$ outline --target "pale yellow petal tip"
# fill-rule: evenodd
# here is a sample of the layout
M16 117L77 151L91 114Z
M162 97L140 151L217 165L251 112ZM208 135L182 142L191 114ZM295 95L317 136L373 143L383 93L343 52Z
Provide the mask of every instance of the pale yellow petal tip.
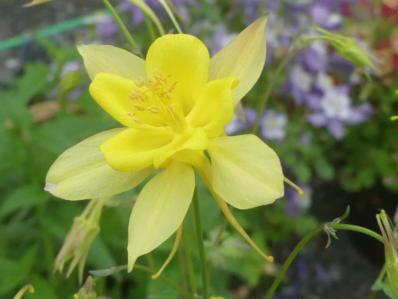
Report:
M46 182L44 187L44 191L46 191L50 193L53 193L54 192L56 188L56 184L50 182Z
M268 18L267 16L262 16L264 17L260 17L257 21L262 25L265 26L267 24Z
M267 261L271 263L274 263L274 257L272 256L267 256Z

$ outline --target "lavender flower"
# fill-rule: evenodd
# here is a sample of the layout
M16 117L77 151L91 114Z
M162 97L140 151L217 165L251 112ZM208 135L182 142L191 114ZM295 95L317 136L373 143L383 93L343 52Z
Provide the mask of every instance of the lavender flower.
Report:
M256 119L256 111L250 108L246 108L245 110L244 108L244 116L242 117L236 116L225 128L225 130L228 135L232 135L248 129L249 128L253 125Z
M291 188L286 189L286 193L285 197L287 201L286 204L285 208L285 212L289 215L293 217L299 217L302 213L302 212L306 210L311 206L312 196L312 190L310 186L306 184L300 184L300 186L303 190L305 195L301 196L293 189Z
M113 37L118 31L119 30L117 25L111 16L104 16L96 25L96 32L100 39L106 41Z
M339 14L332 11L332 7L326 3L321 1L319 2L315 2L313 6L311 7L310 12L311 17L313 21L314 22L320 26L330 30L337 29L341 26L342 22L342 16Z
M344 136L344 126L347 124L356 124L367 120L372 115L372 109L369 104L365 104L355 107L352 106L352 102L349 94L350 90L348 86L340 85L337 86L333 85L331 78L325 74L320 74L317 81L317 85L323 92L323 96L319 98L319 104L308 117L310 123L317 127L326 127L333 136L337 139L342 139Z
M264 138L277 141L282 141L285 137L286 133L287 117L284 113L281 113L270 110L266 112L261 121L261 132Z
M119 7L123 11L130 11L132 15L132 21L134 25L137 25L143 23L145 17L142 11L137 7L127 0L123 0ZM189 21L189 14L187 8L188 5L194 5L196 2L196 0L175 0L171 1L175 8L176 12L183 22ZM161 4L156 0L145 0L146 4L152 8L161 19L167 17L163 9Z

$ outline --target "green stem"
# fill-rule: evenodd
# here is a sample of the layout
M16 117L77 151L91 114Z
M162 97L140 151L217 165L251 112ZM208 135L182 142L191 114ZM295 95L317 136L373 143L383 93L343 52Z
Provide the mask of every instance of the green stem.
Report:
M181 243L181 245L178 250L179 265L180 273L181 288L186 292L188 292L188 274L184 256L184 254L185 256L183 243Z
M165 10L173 24L176 29L178 33L182 34L183 33L181 28L172 11L169 6L165 0L158 0Z
M201 274L202 272L202 281L203 297L204 299L208 299L209 298L208 291L208 270L207 265L204 245L202 228L200 215L200 211L199 200L197 190L195 190L193 201L193 212L195 228L198 244L200 260L201 260L202 269Z
M192 261L191 247L190 246L189 241L187 237L187 233L183 237L184 253L185 265L188 273L188 277L190 286L192 293L196 296L198 293L196 280L194 268Z
M367 235L377 240L382 243L383 243L383 237L377 233L369 229L360 226L348 224L335 223L337 224L332 224L329 226L337 230L343 230L357 232L362 234Z
M116 11L112 5L109 1L110 0L103 0L103 2L112 15L118 25L120 29L123 33L126 39L133 49L137 49L138 47L134 39L121 19Z
M284 279L287 271L291 265L298 255L307 244L324 231L324 225L322 225L305 235L302 240L298 243L285 261L280 271L267 292L264 299L272 299L275 292L281 283ZM369 236L383 243L383 237L377 233L373 231L366 228L354 225L349 224L333 223L326 224L331 228L338 230L343 230L356 232L364 234Z
M183 289L181 288L177 285L169 278L164 275L162 275L158 278L176 290L182 295L186 298L195 299L196 297L190 294ZM154 274L154 271L149 267L142 265L137 264L133 267L138 270L144 271L152 275Z

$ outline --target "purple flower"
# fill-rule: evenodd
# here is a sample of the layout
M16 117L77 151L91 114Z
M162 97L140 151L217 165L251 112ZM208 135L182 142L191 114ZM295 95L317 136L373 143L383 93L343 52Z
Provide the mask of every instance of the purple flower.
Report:
M328 65L328 53L326 45L322 42L321 41L317 41L312 43L310 48L309 48L301 55L301 59L303 64L307 70L313 73L321 72L325 71Z
M267 111L263 117L261 121L261 132L264 138L277 141L280 141L284 139L286 134L287 117L285 114L273 111Z
M285 208L285 212L289 215L293 217L299 217L303 211L309 208L311 204L312 199L312 190L309 185L305 184L300 184L300 186L303 190L305 195L301 196L297 193L297 191L292 188L287 188L285 197L287 201L286 204Z
M313 6L311 7L310 12L311 17L315 23L322 27L323 27L330 30L339 28L341 26L342 20L342 16L339 14L332 11L331 12L331 7L327 5L324 3L319 2L315 2Z
M214 32L212 38L208 42L208 44L212 53L216 53L217 52L226 46L236 35L235 33L230 33L224 25L219 25L214 28Z
M351 99L349 95L350 89L348 86L342 85L335 86L329 76L325 74L319 74L317 80L316 85L323 93L323 95L319 97L319 106L312 106L313 110L308 117L310 123L317 127L326 127L333 136L337 139L342 139L344 136L344 126L348 124L357 124L365 121L372 115L372 107L368 104L363 104L353 108Z
M292 68L289 75L289 79L285 88L286 91L292 95L297 105L302 105L305 103L307 95L311 92L313 84L313 76L307 71L299 64L295 64Z
M108 39L114 36L118 31L118 27L113 18L108 16L104 16L104 18L99 21L96 25L96 32L98 36L102 39Z
M132 14L132 21L134 25L141 24L144 20L145 17L142 11L136 6L132 4L127 0L123 0L121 4L119 5L119 9L126 11L130 11ZM180 16L183 21L187 21L189 18L188 12L186 8L187 5L192 5L196 3L196 0L173 0L172 2L178 15ZM160 18L163 18L167 15L158 0L145 0L146 4L153 9Z
M244 108L244 115L240 117L239 116L235 116L235 117L225 128L225 130L228 135L232 135L252 127L256 119L256 115L257 115L256 111L250 108L246 108L245 110Z

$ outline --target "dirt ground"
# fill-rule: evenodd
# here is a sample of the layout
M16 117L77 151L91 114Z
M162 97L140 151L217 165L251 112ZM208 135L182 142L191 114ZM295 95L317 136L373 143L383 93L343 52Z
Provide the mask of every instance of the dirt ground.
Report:
M57 0L41 5L25 8L22 6L31 0L0 0L0 39L10 38L22 33L29 31L40 29L52 24L89 13L91 13L96 9L102 9L103 5L101 0L71 0L65 1L61 0Z
M40 5L27 8L22 7L31 0L0 0L0 42L6 39L15 37L23 33L32 32L63 21L76 17L92 13L99 9L103 9L103 5L101 0L70 0L66 1L60 0L54 0L51 2ZM20 66L23 59L31 54L29 52L36 51L25 44L23 47L15 48L3 51L0 51L0 82L17 71Z

